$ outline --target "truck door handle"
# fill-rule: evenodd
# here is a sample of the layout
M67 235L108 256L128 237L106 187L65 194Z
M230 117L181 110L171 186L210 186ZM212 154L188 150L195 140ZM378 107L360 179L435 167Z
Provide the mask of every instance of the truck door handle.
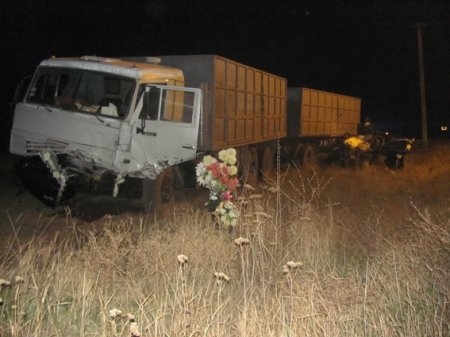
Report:
M195 146L191 145L183 145L182 148L186 149L195 150Z

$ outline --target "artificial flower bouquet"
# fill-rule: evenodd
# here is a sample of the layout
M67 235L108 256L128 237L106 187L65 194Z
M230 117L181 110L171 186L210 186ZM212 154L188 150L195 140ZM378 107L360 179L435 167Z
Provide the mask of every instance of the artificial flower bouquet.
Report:
M238 170L236 164L237 160L236 155L236 150L231 148L218 152L218 159L210 155L205 156L202 161L197 164L196 171L197 181L199 185L208 188L210 192L209 200L206 204L207 208L216 218L219 222L227 227L234 227L237 223L239 213L235 204L233 203L234 193L239 183L237 176Z

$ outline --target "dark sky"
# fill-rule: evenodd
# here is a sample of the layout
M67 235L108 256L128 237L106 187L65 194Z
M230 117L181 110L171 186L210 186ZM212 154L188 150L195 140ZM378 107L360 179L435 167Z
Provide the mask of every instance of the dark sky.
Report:
M370 115L375 123L395 129L401 127L400 131L416 137L420 129L420 110L417 38L415 23L422 22L426 24L424 34L424 47L428 110L430 127L444 119L449 122L450 108L450 0L320 1L284 0L274 1L252 1L138 0L116 1L93 0L89 1L2 0L0 27L2 90L2 124L4 130L9 120L6 103L11 100L15 87L22 77L31 73L41 60L50 56L78 56L83 55L120 56L184 54L218 54L255 67L286 77L290 86L306 86L362 97L363 115Z

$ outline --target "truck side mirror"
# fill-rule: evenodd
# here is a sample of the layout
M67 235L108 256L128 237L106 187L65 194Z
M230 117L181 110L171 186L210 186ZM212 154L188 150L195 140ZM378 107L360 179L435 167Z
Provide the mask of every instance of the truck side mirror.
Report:
M160 92L160 88L150 87L149 90L144 92L142 110L139 117L140 119L153 120L157 120L159 111Z

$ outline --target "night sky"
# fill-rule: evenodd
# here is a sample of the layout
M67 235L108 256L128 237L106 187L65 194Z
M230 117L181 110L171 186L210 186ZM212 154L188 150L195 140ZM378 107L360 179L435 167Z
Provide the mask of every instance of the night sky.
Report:
M450 0L421 1L417 0L305 1L252 1L138 0L116 1L93 0L89 1L3 0L0 5L0 27L2 91L1 102L2 148L5 148L11 116L8 107L16 86L22 77L32 73L41 60L50 56L70 56L93 55L113 57L122 56L189 54L217 54L287 78L289 86L304 86L362 97L363 115L371 117L375 124L414 137L420 136L420 98L416 23L424 22L424 50L429 132L432 137L434 130L444 122L450 124Z

